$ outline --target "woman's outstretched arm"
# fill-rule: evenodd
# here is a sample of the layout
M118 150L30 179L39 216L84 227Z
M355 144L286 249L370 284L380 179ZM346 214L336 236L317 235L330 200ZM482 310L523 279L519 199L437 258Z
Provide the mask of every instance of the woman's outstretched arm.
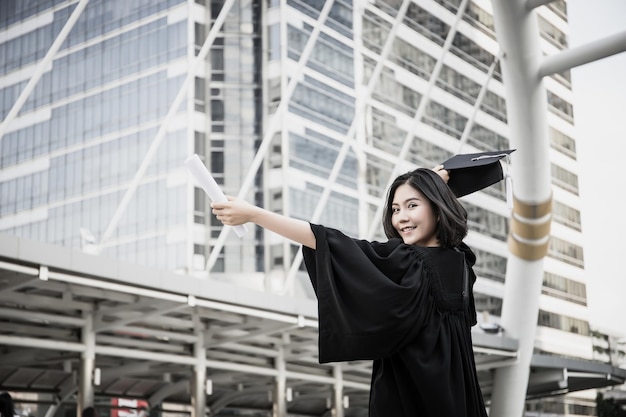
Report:
M272 212L234 197L228 196L228 202L219 203L215 202L211 203L212 211L221 222L226 225L234 226L250 222L254 223L266 229L276 233L288 239L313 249L317 248L315 237L308 222L301 220L292 218Z

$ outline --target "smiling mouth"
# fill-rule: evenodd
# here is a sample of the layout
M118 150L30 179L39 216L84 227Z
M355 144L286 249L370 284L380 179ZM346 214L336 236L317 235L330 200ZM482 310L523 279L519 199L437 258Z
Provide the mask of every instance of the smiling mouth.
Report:
M411 226L409 227L405 227L401 228L401 232L403 233L407 233L411 231L416 229L416 227L415 226Z

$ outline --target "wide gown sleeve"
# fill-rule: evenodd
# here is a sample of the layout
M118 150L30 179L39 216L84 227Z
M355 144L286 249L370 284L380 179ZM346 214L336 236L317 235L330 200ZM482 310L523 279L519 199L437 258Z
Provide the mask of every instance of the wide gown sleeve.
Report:
M337 361L384 358L393 354L413 340L434 310L429 287L430 266L427 258L420 255L419 249L402 243L401 239L392 239L387 243L370 242L350 238L336 230L313 224L311 228L316 238L316 250L303 248L304 260L318 299L319 328L319 359L321 363Z

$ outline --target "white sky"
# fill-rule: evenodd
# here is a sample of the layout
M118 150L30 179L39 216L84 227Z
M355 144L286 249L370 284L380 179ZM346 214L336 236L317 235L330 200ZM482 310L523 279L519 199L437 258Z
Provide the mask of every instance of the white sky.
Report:
M582 205L582 220L587 291L592 327L615 335L626 336L626 252L626 207L622 206L626 198L625 172L620 169L626 165L626 51L617 55L575 68L572 72L574 99L574 114L577 131L577 153L580 166L579 182ZM570 49L626 30L626 0L569 0L568 7L570 30Z

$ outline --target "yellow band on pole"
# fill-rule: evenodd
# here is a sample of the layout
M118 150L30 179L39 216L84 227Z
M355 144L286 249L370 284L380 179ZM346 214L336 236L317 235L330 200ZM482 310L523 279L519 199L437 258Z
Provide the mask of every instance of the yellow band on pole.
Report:
M538 260L547 255L549 248L552 205L552 195L548 200L540 203L526 203L514 198L513 213L511 219L508 243L509 248L512 253L522 259L532 261Z
M510 226L511 224L511 231L514 235L530 240L541 239L550 235L551 217L547 217L545 221L534 223L527 222L515 216L512 216Z
M518 240L513 236L509 234L508 244L509 248L513 254L524 260L533 261L541 259L547 255L549 247L549 239L540 244L524 242Z
M536 219L544 217L552 212L552 195L549 199L542 203L526 203L521 201L514 196L513 203L513 211L520 216L525 218L532 219Z

